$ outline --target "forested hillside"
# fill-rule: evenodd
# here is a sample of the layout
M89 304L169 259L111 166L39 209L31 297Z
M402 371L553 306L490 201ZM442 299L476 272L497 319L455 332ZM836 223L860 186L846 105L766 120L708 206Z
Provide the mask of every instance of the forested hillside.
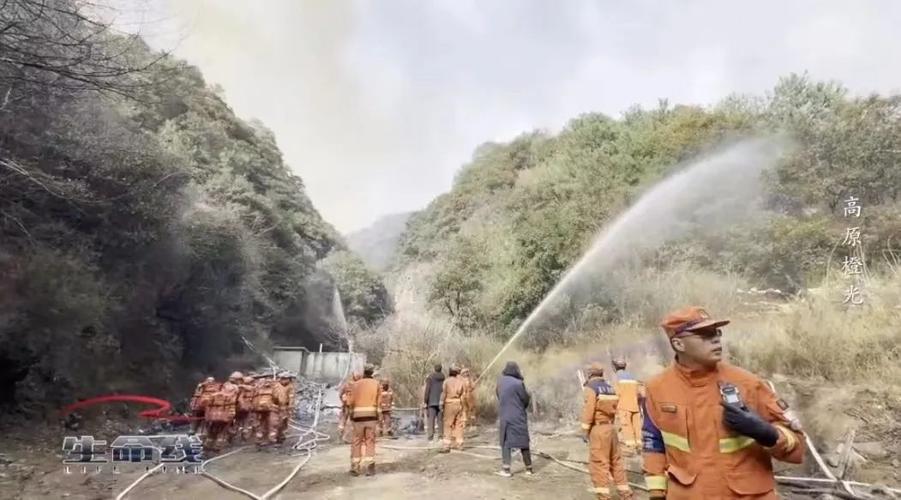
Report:
M78 2L11 0L0 11L0 368L0 392L5 409L36 410L102 392L137 390L166 394L192 386L201 374L223 375L230 368L251 366L258 361L243 339L262 347L272 343L308 344L336 341L331 304L336 279L351 321L368 324L391 311L384 285L346 247L336 231L322 219L307 197L302 180L285 165L272 133L259 123L240 120L193 66L147 48L139 38L112 34L108 26L88 18Z
M766 96L734 96L712 107L660 103L655 109L629 109L619 119L592 112L575 118L557 135L533 131L505 144L489 143L479 147L457 176L452 189L412 216L399 247L400 266L429 261L435 267L430 286L432 307L449 315L462 330L496 331L503 336L521 323L582 253L600 229L628 207L644 190L709 149L738 138L780 133L788 135L797 146L773 171L767 172L763 204L768 216L726 229L716 238L694 239L689 236L668 244L647 262L650 269L662 270L677 262L713 272L738 275L757 288L773 287L792 293L818 285L830 265L837 270L849 249L837 247L845 230L842 214L845 199L854 195L865 208L859 221L869 273L896 268L901 234L901 96L852 97L840 84L813 82L807 76L791 75L780 81ZM593 311L601 324L625 318L630 313L612 301ZM716 186L700 186L713 198L717 196Z

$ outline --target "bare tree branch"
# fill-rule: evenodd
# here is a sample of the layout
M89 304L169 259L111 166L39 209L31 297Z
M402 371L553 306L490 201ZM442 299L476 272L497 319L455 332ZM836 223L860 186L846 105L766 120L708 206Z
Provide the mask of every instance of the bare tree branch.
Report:
M139 37L114 34L110 23L93 19L83 11L98 5L74 0L3 0L0 19L0 81L10 85L15 82L62 92L94 91L135 99L137 90L155 83L153 78L135 78L151 69L168 56L166 52L150 58ZM23 87L19 92L28 92Z

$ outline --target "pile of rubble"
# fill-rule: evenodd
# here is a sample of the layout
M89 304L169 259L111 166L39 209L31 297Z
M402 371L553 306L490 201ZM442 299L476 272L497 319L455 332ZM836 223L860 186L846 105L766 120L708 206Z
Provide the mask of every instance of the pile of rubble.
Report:
M296 418L302 423L310 423L314 422L317 405L319 403L320 413L319 418L320 422L337 422L341 407L337 385L329 384L298 377L295 383L296 391ZM321 392L322 398L321 402L318 401Z

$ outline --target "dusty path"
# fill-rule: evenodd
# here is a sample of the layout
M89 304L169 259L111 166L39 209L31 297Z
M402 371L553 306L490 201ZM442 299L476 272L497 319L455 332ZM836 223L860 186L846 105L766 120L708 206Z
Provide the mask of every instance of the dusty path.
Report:
M513 478L504 478L493 474L500 466L499 451L487 448L496 445L496 436L492 425L468 436L465 452L437 453L436 442L430 443L421 437L380 440L377 453L377 474L373 477L351 477L347 472L349 465L349 446L332 441L321 445L312 459L274 499L320 500L345 499L385 500L544 499L591 499L588 476L538 456L534 457L535 475L530 477L523 474L521 458L514 454ZM118 474L65 475L61 463L61 456L45 449L30 457L18 450L16 464L28 464L29 474L12 481L7 468L0 476L0 498L29 500L36 499L100 500L114 498L139 476L140 472ZM282 450L260 451L248 448L208 465L208 471L243 489L262 494L284 478L301 459ZM168 473L155 475L142 482L127 498L137 500L241 500L247 497L224 489L203 476ZM550 436L537 424L533 430L533 449L543 451L563 460L585 461L587 457L585 445L574 435ZM636 456L630 458L627 467L634 471L641 470ZM637 474L630 473L630 481L643 482ZM646 498L643 492L636 490L636 498ZM577 467L585 467L580 463L570 462ZM804 498L786 495L782 498Z
M382 448L377 453L377 474L373 477L351 477L347 472L349 464L349 445L328 443L321 446L314 457L275 499L322 500L339 499L394 500L421 499L440 500L480 499L593 498L586 490L589 485L588 476L565 468L539 457L534 458L535 476L524 476L520 456L514 455L514 478L503 478L493 474L501 466L497 450L472 447L464 453L438 454L437 450L407 449L397 450ZM7 498L26 499L63 498L74 500L112 499L141 474L137 473L115 475L105 474L91 476L65 475L59 466L38 473ZM299 459L280 451L257 451L250 448L209 465L208 470L235 485L258 494L263 493L287 475ZM163 500L239 500L248 497L227 491L202 476L169 474L152 476L140 484L127 498ZM546 438L538 435L532 445L562 458L585 459L585 446L575 437ZM428 447L430 443L421 437L379 441L380 445L416 448ZM490 446L496 443L493 434L486 431L469 439L468 446Z

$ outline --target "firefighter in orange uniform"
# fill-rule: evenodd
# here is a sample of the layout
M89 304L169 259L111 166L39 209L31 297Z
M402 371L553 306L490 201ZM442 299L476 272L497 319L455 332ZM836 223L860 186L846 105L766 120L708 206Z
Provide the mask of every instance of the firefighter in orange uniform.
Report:
M228 437L230 427L235 417L239 386L244 376L239 372L233 372L222 386L220 390L213 395L211 402L205 413L205 420L208 429L203 441L203 448L215 452L220 451L224 446Z
M217 392L221 386L213 377L207 377L196 387L190 402L190 408L192 416L191 427L193 433L201 435L206 433L206 428L204 416L205 411L212 399L213 394Z
M615 388L619 397L618 418L620 429L620 439L624 446L630 453L637 450L641 442L642 417L641 417L639 400L643 398L643 388L640 382L630 373L626 371L627 364L624 358L614 358L612 363L616 373L617 382Z
M390 381L386 376L381 383L381 389L379 415L379 436L386 435L393 436L392 417L392 413L394 406L394 395L390 385Z
M466 388L466 382L459 374L459 368L453 365L449 369L449 377L443 382L442 398L444 431L443 436L443 453L449 452L451 448L462 449L464 434L465 417L464 406L464 399Z
M252 411L253 407L252 404L254 389L254 379L250 376L244 376L240 385L237 400L236 413L234 422L231 427L230 438L240 437L244 441L248 441L252 434Z
M283 392L275 379L270 377L266 377L258 379L253 399L254 421L256 427L255 438L258 447L276 443L277 431L280 420L280 398Z
M643 431L643 466L651 498L684 499L739 499L772 500L778 499L772 463L773 458L791 463L802 464L805 448L805 439L798 421L785 411L789 408L763 380L751 373L722 361L721 327L729 324L728 320L715 320L701 307L689 307L668 314L661 324L675 353L675 363L647 382Z
M375 474L375 454L376 434L378 423L378 409L380 405L381 390L378 383L373 377L374 367L367 364L364 369L362 378L353 383L348 402L353 429L353 440L351 448L351 474L357 476L364 468L367 476Z
M289 372L285 371L279 374L278 382L279 386L279 423L276 435L276 442L281 443L284 441L290 419L294 416L295 408L296 391L293 381L294 375Z
M340 389L340 397L342 405L341 411L339 415L338 430L344 442L351 442L351 437L352 429L349 429L347 425L350 421L351 412L350 411L349 400L353 385L360 377L359 373L354 372L345 382Z
M620 453L616 429L614 425L619 399L614 388L603 377L603 366L599 363L592 363L586 370L588 378L583 388L583 405L580 417L581 428L585 433L582 438L589 446L589 471L593 485L593 491L599 500L611 499L611 488L614 484L620 499L630 500L634 497L629 485Z
M471 371L465 367L461 370L460 374L465 383L464 404L464 425L475 425L476 421L475 386L471 376Z

